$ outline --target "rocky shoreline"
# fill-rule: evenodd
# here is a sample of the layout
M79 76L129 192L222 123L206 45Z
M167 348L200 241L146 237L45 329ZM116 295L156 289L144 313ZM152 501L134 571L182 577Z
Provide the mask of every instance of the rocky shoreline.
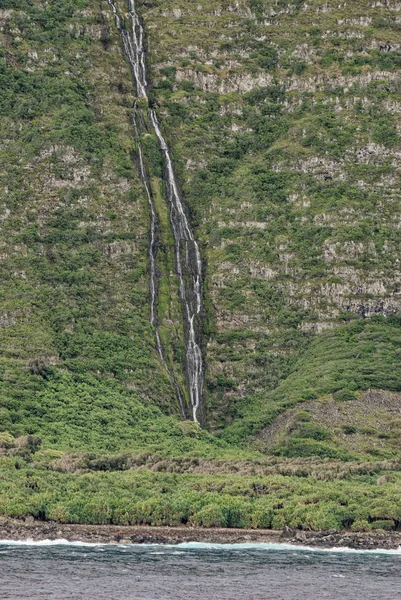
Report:
M79 541L89 543L122 544L177 544L187 542L217 543L222 544L245 543L287 543L318 548L348 548L365 550L386 549L396 549L401 547L401 532L390 532L382 531L370 532L302 531L286 528L282 531L273 530L231 529L215 528L211 529L184 527L162 527L66 524L37 521L31 518L24 520L0 518L0 540L27 541L58 540Z

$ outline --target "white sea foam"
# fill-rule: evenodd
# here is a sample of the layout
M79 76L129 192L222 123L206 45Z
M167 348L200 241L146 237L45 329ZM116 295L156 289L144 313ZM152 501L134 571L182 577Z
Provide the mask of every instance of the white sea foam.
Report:
M0 545L23 546L55 546L66 545L84 547L96 547L110 545L114 544L97 543L93 543L80 541L69 541L62 538L54 540L47 539L43 540L34 540L29 538L25 540L7 540L9 539L0 540Z
M23 540L6 540L0 540L0 545L19 546L60 546L62 545L84 547L103 547L107 546L118 549L125 549L129 548L142 549L157 549L157 554L164 554L163 550L206 550L239 551L254 550L277 551L290 551L324 553L376 554L395 555L401 556L401 546L396 549L357 549L346 547L318 548L314 547L282 543L236 543L230 544L194 542L188 542L176 544L129 544L107 543L95 543L79 541L70 541L63 539L35 541L31 539Z
M281 543L248 543L226 544L214 544L197 542L181 543L174 547L185 549L198 549L202 550L206 549L225 550L261 550L294 551L311 552L354 553L375 553L397 555L401 555L401 546L396 549L355 549L347 547L343 547L321 548L291 544Z

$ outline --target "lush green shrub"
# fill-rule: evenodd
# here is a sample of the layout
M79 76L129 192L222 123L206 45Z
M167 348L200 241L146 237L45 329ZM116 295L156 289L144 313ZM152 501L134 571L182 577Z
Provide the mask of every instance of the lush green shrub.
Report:
M371 527L372 529L393 530L394 528L394 521L392 520L387 520L381 519L383 520L378 520L371 523Z
M338 390L333 393L333 396L335 400L339 402L346 401L350 401L355 399L356 398L355 393L350 391L351 390L343 389L342 390Z
M353 425L344 425L343 428L344 433L347 435L353 434L357 432L357 428Z
M305 457L314 455L323 458L330 458L342 460L352 460L354 457L349 453L343 450L312 439L304 439L295 437L291 437L286 442L279 446L274 450L274 454L278 456L283 456L288 458Z
M329 431L317 425L310 423L304 423L298 427L296 431L296 436L302 438L308 438L319 441L329 440L332 437Z
M192 517L191 522L198 526L209 527L226 527L227 525L226 515L225 514L222 507L218 505L207 505L199 511Z

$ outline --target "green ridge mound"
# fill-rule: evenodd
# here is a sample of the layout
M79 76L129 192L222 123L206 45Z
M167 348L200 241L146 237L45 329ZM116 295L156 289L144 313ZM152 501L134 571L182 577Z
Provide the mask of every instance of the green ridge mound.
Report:
M297 527L307 529L400 529L401 390L400 331L401 8L398 2L355 1L346 5L318 0L202 0L138 0L135 5L145 27L150 105L156 110L171 151L174 167L201 251L205 274L203 340L205 363L205 429L180 419L175 390L156 350L154 332L149 322L149 205L140 177L132 116L136 101L131 75L107 0L2 0L0 12L0 515L58 520L62 522L243 527ZM158 217L158 321L168 366L181 388L185 389L183 332L168 208L164 199L162 162L155 135L142 131L141 143ZM115 0L122 22L129 24L126 1Z

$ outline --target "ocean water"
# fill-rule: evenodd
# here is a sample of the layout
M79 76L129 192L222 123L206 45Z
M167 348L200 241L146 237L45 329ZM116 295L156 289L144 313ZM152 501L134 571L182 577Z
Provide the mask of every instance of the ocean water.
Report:
M279 544L246 544L220 545L191 543L172 546L147 545L110 545L58 542L0 542L0 600L32 599L41 600L296 600L401 600L401 550L387 551L318 550Z

